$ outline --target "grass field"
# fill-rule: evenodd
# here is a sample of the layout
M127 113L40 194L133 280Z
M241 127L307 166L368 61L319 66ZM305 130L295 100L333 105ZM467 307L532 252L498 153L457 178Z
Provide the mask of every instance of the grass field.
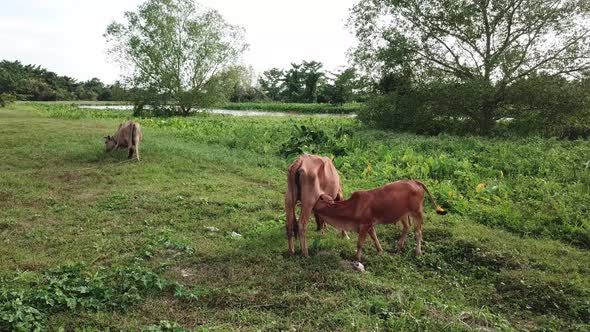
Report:
M208 114L191 118L141 119L145 140L141 146L142 162L126 163L124 153L104 154L102 136L112 133L117 124L132 115L128 112L84 111L70 106L21 104L0 110L0 317L0 330L64 329L105 330L347 330L588 330L590 326L590 277L589 232L590 170L584 166L590 155L589 141L565 142L533 139L513 141L447 137L420 137L367 130L352 119L235 118ZM419 178L427 183L439 202L451 212L446 216L436 216L428 206L424 232L424 257L414 257L412 235L404 252L393 254L394 243L401 231L395 227L381 226L377 231L387 253L377 256L373 247L367 244L363 257L367 273L355 273L350 267L357 241L340 239L333 229L324 236L308 231L311 258L288 257L284 226L283 195L286 187L285 169L294 156L283 153L294 150L337 154L335 162L342 175L345 195L402 178Z

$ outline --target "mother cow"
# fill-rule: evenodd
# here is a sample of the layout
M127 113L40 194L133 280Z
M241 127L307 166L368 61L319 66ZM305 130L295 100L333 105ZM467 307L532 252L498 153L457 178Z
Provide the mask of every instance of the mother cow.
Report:
M301 156L289 167L288 174L288 190L285 196L286 224L290 255L294 255L294 236L299 236L302 254L306 257L309 255L306 243L306 232L307 224L314 206L321 195L325 194L337 201L343 199L339 176L332 162L329 158L306 154ZM301 208L299 222L296 221L295 208L298 201L301 201ZM324 224L317 214L315 214L316 221L318 225L318 230L323 229ZM345 232L342 232L343 236L347 236Z

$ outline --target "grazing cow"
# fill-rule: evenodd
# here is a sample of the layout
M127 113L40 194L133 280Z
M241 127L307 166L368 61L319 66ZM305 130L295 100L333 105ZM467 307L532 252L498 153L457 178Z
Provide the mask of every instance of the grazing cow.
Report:
M356 259L360 261L363 243L368 232L380 254L383 250L377 238L374 226L380 224L389 224L401 221L403 228L402 234L397 244L398 251L402 249L406 240L411 219L415 220L416 244L416 255L422 255L421 248L424 192L427 193L438 214L443 215L447 212L437 204L424 184L418 181L397 181L373 190L354 192L348 200L336 201L328 195L321 195L314 207L314 211L327 223L339 229L346 231L355 231L359 233L357 248Z
M342 199L342 193L339 176L332 162L329 158L306 154L301 156L293 162L288 171L288 189L285 196L286 226L290 254L294 256L294 237L298 235L300 242L302 254L306 257L308 256L308 251L306 243L306 233L307 223L312 212L314 206L321 195L324 194L331 199L338 201ZM295 208L298 201L301 201L301 208L299 221L297 221L295 213ZM322 230L326 226L319 217L315 215L318 230ZM347 236L345 232L342 232L343 236Z
M117 131L113 137L109 136L105 137L105 146L108 153L114 149L128 149L129 153L128 155L128 159L132 159L134 152L138 161L140 160L139 151L139 144L143 137L140 125L139 123L131 121L124 123L120 124Z

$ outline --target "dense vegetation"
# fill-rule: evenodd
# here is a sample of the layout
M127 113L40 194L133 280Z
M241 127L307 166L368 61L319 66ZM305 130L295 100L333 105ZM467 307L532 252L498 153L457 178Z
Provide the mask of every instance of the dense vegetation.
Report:
M79 82L75 79L67 76L61 76L38 65L24 65L17 61L10 61L4 60L0 62L0 94L12 95L18 100L41 101L98 100L105 101L114 100L121 101L129 99L129 92L121 83L117 82L111 85L106 85L96 78L83 82Z
M352 9L349 23L359 42L358 47L353 51L355 63L366 71L379 89L368 109L367 122L385 128L414 132L436 133L441 132L487 135L495 134L498 121L508 117L517 119L518 133L563 137L590 137L590 111L587 73L590 68L590 61L587 55L590 50L590 7L577 1L554 1L485 0L471 3L423 0L401 1L361 0Z
M401 135L367 129L351 118L240 118L206 115L191 118L141 119L146 138L142 146L142 163L117 164L126 157L122 154L105 155L100 137L111 132L121 120L132 117L130 112L90 111L63 105L17 105L1 111L0 148L5 160L0 177L2 201L0 229L4 243L0 250L0 322L2 329L44 327L159 330L188 328L365 330L372 329L431 330L450 329L556 329L583 330L588 329L590 280L588 253L588 211L589 191L588 143L533 139L511 140ZM399 255L390 253L400 231L394 227L380 227L378 232L388 252L380 257L368 246L364 264L369 272L358 276L349 266L356 242L339 239L334 231L323 237L310 233L311 259L287 257L282 200L286 164L301 152L334 154L347 197L354 190L370 188L400 178L422 178L451 214L439 218L428 207L424 234L426 255L417 259L409 249Z
M305 113L313 114L316 113L320 114L324 113L345 114L358 113L361 109L363 104L351 103L339 105L306 103L280 103L258 102L233 102L231 103L227 103L220 108L231 110L247 110L270 111L286 112Z

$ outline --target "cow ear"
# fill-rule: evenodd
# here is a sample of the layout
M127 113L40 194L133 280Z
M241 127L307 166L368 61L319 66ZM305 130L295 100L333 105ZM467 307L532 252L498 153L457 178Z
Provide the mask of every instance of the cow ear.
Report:
M334 155L331 155L331 158L330 158L332 162L334 161L335 157Z

